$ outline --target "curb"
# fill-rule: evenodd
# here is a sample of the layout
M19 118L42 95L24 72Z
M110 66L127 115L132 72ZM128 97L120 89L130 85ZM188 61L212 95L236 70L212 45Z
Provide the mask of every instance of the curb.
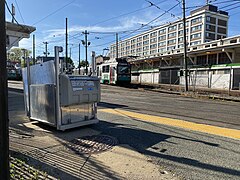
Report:
M231 97L223 97L216 95L206 95L202 94L190 93L178 92L174 91L160 90L156 89L152 89L144 88L144 90L149 91L162 93L169 94L179 95L187 97L198 98L202 98L214 100L231 101L236 102L240 102L240 98L236 98L229 96Z

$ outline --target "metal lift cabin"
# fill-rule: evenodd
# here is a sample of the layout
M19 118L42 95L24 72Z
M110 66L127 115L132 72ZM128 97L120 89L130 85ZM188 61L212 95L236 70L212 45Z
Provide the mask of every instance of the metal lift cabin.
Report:
M59 130L63 130L86 125L98 123L97 115L97 104L100 100L100 80L95 76L68 75L63 72L63 62L60 62L59 57L59 52L62 52L62 47L55 46L55 60L49 61L43 63L30 66L28 61L27 66L28 67L23 69L24 92L26 112L31 120L35 120L46 123L57 128ZM92 58L94 62L95 56L93 51ZM93 75L95 71L93 67Z

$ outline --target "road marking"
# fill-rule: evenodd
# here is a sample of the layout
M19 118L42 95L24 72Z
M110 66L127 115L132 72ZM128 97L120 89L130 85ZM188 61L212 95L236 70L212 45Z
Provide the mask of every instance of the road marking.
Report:
M217 135L227 137L229 138L240 139L240 130L226 128L209 125L195 123L177 119L168 118L150 115L143 114L139 113L132 112L124 110L116 109L98 109L98 111L103 112L129 117L139 119L145 121L157 123L172 126L187 129L202 132Z

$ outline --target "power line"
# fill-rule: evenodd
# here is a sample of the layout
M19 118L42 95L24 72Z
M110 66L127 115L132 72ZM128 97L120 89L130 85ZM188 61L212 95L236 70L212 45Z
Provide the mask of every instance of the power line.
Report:
M153 7L151 5L149 6L135 10L124 14L121 14L121 15L110 18L96 23L90 26L95 26L95 25L109 21L120 17L135 13L139 11L141 11L148 8ZM155 4L155 5L159 5L160 4L167 1L168 0L162 0L164 1L160 1L160 2ZM114 32L112 33L116 33L118 32ZM77 34L79 34L78 32Z
M178 3L163 13L152 20L146 24L139 28L135 31L132 32L125 36L124 36L120 38L124 38L132 34L138 30L142 29L143 27L148 25L155 21L159 18L166 14L166 13L170 11L179 5L179 3Z
M178 3L163 13L152 20L146 24L141 26L141 27L132 31L128 34L124 36L120 37L122 39L140 30L144 27L150 24L155 21L159 18L166 14L166 13L170 11L179 5L179 3ZM106 43L93 46L91 47L97 47L101 46L115 42L115 41L116 40L112 41Z
M146 0L145 1L149 3L151 4L149 5L156 7L156 8L165 12L169 14L173 17L174 17L177 16L172 13L161 8L157 5L156 4L151 2L152 1ZM179 4L180 4L179 0L178 3Z
M237 8L240 7L240 5L229 9L224 10L226 11L229 11Z
M21 18L24 24L25 24L24 20L18 5L17 0L15 0L16 5Z
M34 25L35 25L41 22L54 14L63 9L74 2L76 0L73 0L71 1L58 9L51 13L46 16L33 24Z

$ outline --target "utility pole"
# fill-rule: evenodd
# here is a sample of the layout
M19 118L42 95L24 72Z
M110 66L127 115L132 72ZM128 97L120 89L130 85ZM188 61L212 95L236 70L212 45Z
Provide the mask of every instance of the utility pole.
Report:
M184 40L184 56L183 54L184 62L184 69L185 85L185 90L187 93L188 89L188 73L187 58L187 47L186 32L186 22L185 7L185 0L182 0L182 4L183 18L183 34L184 38L183 36Z
M11 4L12 10L12 14L11 12L12 16L12 23L14 23L15 15L15 8L13 4L14 3Z
M35 59L35 35L33 35L33 64L36 64Z
M87 36L89 33L89 31L88 33L86 29L85 32L82 33L85 35L85 46L86 60L85 62L86 66L86 76L88 73L88 68L87 70L88 65L87 67L88 62L87 57L88 56L87 51L88 53L87 48L89 44L90 46L90 42L87 41Z
M66 43L65 41L66 48L65 49L66 55L65 60L66 58L66 71L68 68L68 60L67 62L68 58L68 18L66 18L66 38L65 36Z
M116 59L118 59L118 33L116 33Z
M79 43L79 76L80 74L80 60L81 62L80 53L81 47L81 43Z
M6 55L6 36L5 5L5 1L0 1L0 53L0 103L0 175L1 179L6 180L10 179L9 164L9 130L8 111L8 98L7 81L7 77L6 62L7 64Z
M46 58L48 56L48 52L47 48L48 42L43 42L44 45L45 43L45 52L44 53Z

